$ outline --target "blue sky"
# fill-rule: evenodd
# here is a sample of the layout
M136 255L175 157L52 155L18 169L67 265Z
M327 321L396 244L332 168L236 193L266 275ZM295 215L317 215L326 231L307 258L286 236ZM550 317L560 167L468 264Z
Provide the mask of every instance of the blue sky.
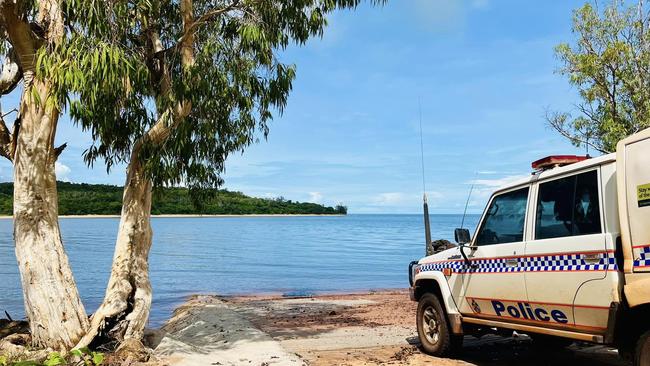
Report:
M572 10L582 5L584 1L549 1L527 2L503 0L393 0L383 7L361 6L358 10L337 12L330 17L330 24L323 38L310 41L306 46L290 48L281 55L281 61L297 64L298 74L285 113L272 121L269 139L252 146L242 155L232 156L227 164L224 187L260 197L283 196L288 199L347 205L352 213L420 213L422 189L418 105L421 100L427 187L432 213L462 213L471 181L476 179L477 187L470 203L470 212L480 212L493 188L530 173L530 163L543 156L564 153L583 153L547 127L543 116L547 109L574 111L577 95L562 76L554 72L560 66L553 53L554 45L574 39L570 31ZM57 141L69 143L57 166L58 179L76 182L123 184L125 168L117 167L108 175L101 164L92 169L84 165L81 154L90 143L90 136L76 129L65 115L60 124ZM0 163L0 181L11 180L11 165L3 159ZM1 100L5 112L16 103L15 93Z

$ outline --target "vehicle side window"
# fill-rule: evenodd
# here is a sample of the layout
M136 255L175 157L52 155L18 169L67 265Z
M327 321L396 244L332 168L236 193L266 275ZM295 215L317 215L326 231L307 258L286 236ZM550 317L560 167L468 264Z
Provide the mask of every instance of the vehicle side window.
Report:
M477 235L476 245L488 245L517 242L523 241L524 226L529 187L521 189L496 196L492 201Z
M544 239L601 233L597 172L595 170L574 176L563 178L540 184L537 203L535 239Z

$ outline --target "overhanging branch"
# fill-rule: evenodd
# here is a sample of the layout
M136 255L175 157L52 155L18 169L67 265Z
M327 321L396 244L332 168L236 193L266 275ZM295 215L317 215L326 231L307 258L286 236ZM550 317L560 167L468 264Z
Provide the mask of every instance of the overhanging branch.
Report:
M30 24L23 19L19 14L20 4L13 1L0 0L0 24L6 31L9 42L12 46L16 57L16 61L20 67L20 71L28 76L26 81L31 83L32 74L34 73L35 59L35 53L36 53L34 40Z
M17 141L17 136L19 127L19 120L18 118L14 124L14 130L12 134L9 129L5 123L4 116L0 115L0 156L6 157L9 161L13 161L15 150L15 141Z
M67 142L54 149L54 150L55 159L59 159L58 158L63 151L67 146Z
M173 46L167 48L157 52L153 55L157 58L160 53L166 53L170 51L175 50L181 47L186 42L188 38L192 37L198 28L199 27L204 24L214 20L214 19L223 14L239 8L240 4L240 0L234 0L231 4L223 8L213 9L208 11L194 20L193 23L189 24L184 30L182 35Z
M4 95L9 93L14 90L19 83L22 78L22 73L18 63L18 61L14 52L13 49L10 49L5 58L0 71L0 95Z

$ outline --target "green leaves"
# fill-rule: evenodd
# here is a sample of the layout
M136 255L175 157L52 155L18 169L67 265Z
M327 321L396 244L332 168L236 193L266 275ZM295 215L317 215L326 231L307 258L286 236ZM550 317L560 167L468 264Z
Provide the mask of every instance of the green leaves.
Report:
M43 362L43 366L53 366L64 365L66 364L66 360L57 352L53 352L48 355L47 359Z
M69 355L65 356L57 352L50 353L42 363L30 360L22 361L15 361L11 362L4 356L0 356L0 366L47 366L70 365L98 366L103 363L104 357L101 353L91 351L85 347L84 349L71 351ZM72 360L73 357L77 357L79 360Z
M586 145L602 152L614 151L619 140L641 129L650 127L650 46L650 20L647 10L643 10L638 3L627 8L622 2L614 2L600 11L597 7L587 4L574 12L573 29L576 40L573 45L561 44L556 47L556 54L562 63L559 73L567 76L570 83L576 87L583 100L577 107L580 116L573 118L567 113L551 113L547 118L551 126L568 138L577 146Z
M323 35L328 14L336 9L357 7L361 0L301 0L221 1L193 0L193 17L197 24L190 28L192 32L194 63L192 67L183 66L179 40L188 39L187 28L183 23L179 2L140 0L106 2L66 0L65 5L71 20L70 35L56 52L39 55L39 69L42 76L54 80L58 93L56 98L59 104L67 106L73 121L92 134L94 142L84 153L84 159L90 166L98 159L103 159L107 169L120 162L130 161L135 142L141 140L143 144L137 155L156 186L185 184L193 191L220 186L225 159L233 152L240 152L269 133L268 121L284 111L296 72L295 66L279 62L277 55L292 42L302 44L311 37ZM165 141L151 141L143 137L158 120L172 129ZM169 112L191 104L190 115L184 116Z

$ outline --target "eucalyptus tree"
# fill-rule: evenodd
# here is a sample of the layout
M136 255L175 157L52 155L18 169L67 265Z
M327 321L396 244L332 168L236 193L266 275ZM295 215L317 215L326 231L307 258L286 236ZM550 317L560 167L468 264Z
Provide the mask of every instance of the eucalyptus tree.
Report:
M56 148L54 142L58 120L61 112L60 105L52 98L54 81L40 76L37 54L56 52L69 35L60 2L56 0L29 1L25 0L0 0L0 55L4 58L0 75L0 95L5 95L21 85L22 91L12 131L5 122L4 117L0 118L0 154L14 164L14 190L13 201L15 250L21 277L26 314L30 324L33 346L65 349L72 347L81 337L89 326L88 319L80 299L62 242L58 222L57 192L54 165L64 146Z
M546 117L551 126L578 146L582 145L593 148L604 153L615 151L617 142L621 139L642 129L650 127L650 12L641 0L633 4L617 0L612 0L609 4L599 9L597 3L588 3L574 12L573 23L573 32L577 38L573 44L564 43L556 47L556 53L562 63L561 73L568 76L570 83L576 87L582 100L577 106L579 114L576 118L565 112L549 112Z
M61 52L40 54L39 62L43 64L44 77L57 80L58 100L68 102L71 118L92 134L94 142L84 153L89 166L102 159L108 170L117 163L126 163L127 167L122 209L111 273L103 302L91 319L90 329L77 346L88 345L99 336L114 338L120 341L141 339L150 311L152 291L148 271L148 256L152 241L150 218L152 188L156 186L185 185L195 194L220 185L225 161L229 154L242 151L261 136L266 137L269 131L268 123L274 114L283 112L295 75L295 66L280 61L282 51L292 44L303 44L311 37L322 35L327 23L326 16L334 10L357 7L361 0L190 0L170 1L135 0L104 3L79 0L68 0L66 12L72 23L80 25L77 33L85 36L69 39ZM106 21L87 22L88 16Z

